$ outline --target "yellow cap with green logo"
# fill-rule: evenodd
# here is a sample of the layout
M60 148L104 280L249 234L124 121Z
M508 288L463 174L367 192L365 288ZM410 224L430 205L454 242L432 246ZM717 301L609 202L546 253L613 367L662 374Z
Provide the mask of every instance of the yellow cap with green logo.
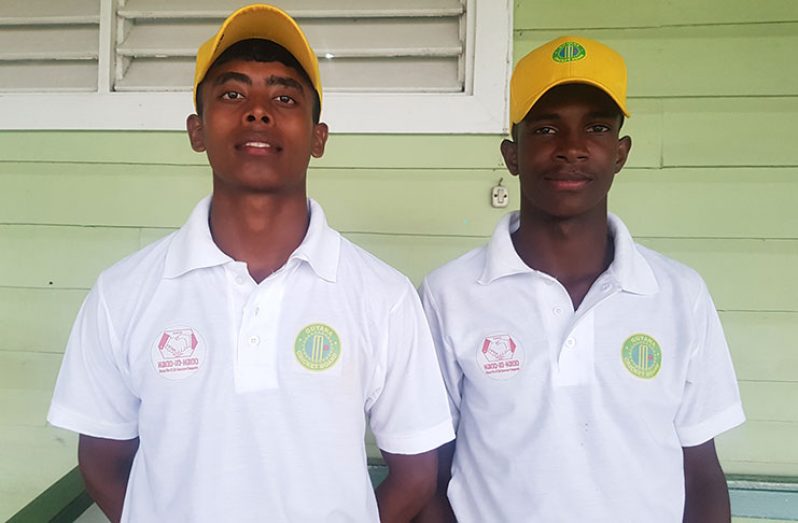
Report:
M626 104L627 73L625 63L621 55L598 41L576 36L563 36L549 42L533 50L518 62L513 72L510 87L510 118L513 125L520 122L539 99L549 90L558 85L578 83L592 85L602 90L613 99L626 117L630 116Z
M264 4L252 4L239 9L227 17L216 34L199 48L197 55L194 83L194 99L196 104L197 87L201 83L211 66L224 51L237 42L249 39L260 39L272 41L280 45L290 52L306 72L321 103L322 91L318 61L304 34L292 17L279 8Z

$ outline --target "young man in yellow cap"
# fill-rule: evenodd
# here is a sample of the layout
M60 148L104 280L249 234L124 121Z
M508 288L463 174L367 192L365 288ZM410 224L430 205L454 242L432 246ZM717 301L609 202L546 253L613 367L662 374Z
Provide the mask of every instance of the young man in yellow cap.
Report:
M323 155L328 127L319 121L322 93L317 60L296 22L278 8L255 4L236 11L198 52L195 80L196 110L187 123L192 148L207 155L213 174L213 195L199 203L183 228L102 272L84 304L71 334L48 418L51 423L80 433L79 462L89 492L112 521L242 522L247 521L407 521L435 491L436 448L453 438L451 421L430 334L416 293L408 279L329 229L320 206L306 196L306 173L310 157ZM366 416L390 471L374 495L368 474L364 441Z
M608 213L607 198L613 179L626 163L632 140L620 134L626 108L626 69L622 57L597 41L570 36L556 39L529 53L517 64L510 83L512 138L500 145L509 172L520 178L520 210L502 219L489 243L431 273L421 287L422 299L433 332L455 422L456 440L441 450L438 500L425 512L430 521L495 522L680 522L729 522L729 496L713 443L714 436L745 421L730 356L715 308L700 276L687 267L636 244L620 219Z

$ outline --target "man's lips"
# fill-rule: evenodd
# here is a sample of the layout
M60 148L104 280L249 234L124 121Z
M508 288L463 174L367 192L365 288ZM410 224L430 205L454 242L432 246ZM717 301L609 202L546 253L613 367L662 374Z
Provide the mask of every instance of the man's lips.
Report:
M236 150L258 156L262 156L274 154L279 152L283 149L281 147L269 141L261 140L247 140L236 144Z
M581 189L592 181L590 177L580 174L563 174L565 175L545 176L544 180L555 189L564 191Z

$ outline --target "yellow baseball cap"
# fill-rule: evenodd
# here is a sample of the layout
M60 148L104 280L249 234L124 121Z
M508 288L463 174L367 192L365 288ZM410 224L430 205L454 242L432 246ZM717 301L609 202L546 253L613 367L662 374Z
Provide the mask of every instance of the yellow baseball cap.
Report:
M626 104L627 75L626 66L622 56L598 41L576 36L563 36L549 42L533 50L518 62L512 74L510 88L510 118L513 125L523 120L526 115L538 100L549 90L558 85L575 83L592 85L602 90L613 99L625 116L630 117Z
M282 46L292 54L308 75L320 101L322 100L322 91L318 61L303 32L293 18L279 8L264 4L252 4L239 9L231 14L223 23L217 33L200 47L197 54L193 93L196 108L197 87L202 81L213 63L224 51L237 42L249 39L260 39L272 41Z

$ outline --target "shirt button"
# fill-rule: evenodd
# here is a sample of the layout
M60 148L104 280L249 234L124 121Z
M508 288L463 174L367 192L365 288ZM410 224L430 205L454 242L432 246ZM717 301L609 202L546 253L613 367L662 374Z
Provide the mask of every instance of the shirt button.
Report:
M259 337L257 336L251 336L250 338L249 336L249 341L250 345L258 345L260 341Z
M260 311L260 307L255 307L254 311L254 315L258 315Z
M570 348L574 347L576 343L576 341L574 338L570 337L566 339L566 346Z
M554 315L558 315L562 314L563 311L561 307L557 306L555 306L552 310L552 311Z
M602 291L606 291L609 290L611 288L611 284L609 283L604 283L601 285L601 289Z
M235 281L238 285L242 285L245 283L245 279L241 276L237 276L235 279Z

